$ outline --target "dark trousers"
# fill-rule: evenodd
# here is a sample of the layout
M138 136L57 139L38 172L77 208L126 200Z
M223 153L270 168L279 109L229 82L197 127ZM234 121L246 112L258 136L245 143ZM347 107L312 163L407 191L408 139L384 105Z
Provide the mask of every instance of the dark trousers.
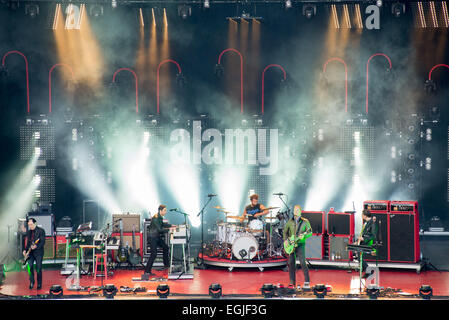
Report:
M150 255L149 259L145 268L145 273L151 273L151 270L154 262L157 256L157 250L158 246L162 248L163 250L163 262L165 267L169 267L169 261L168 254L169 248L168 246L162 238L158 236L159 237L149 237L150 251Z
M360 254L361 265L362 271L361 269L362 273L366 271L366 269L368 266L368 265L363 256L364 254L362 251Z
M35 278L34 277L34 269L36 269L37 280L37 284L40 285L42 284L42 268L43 254L38 254L30 253L29 259L28 262L29 269L30 283L34 283ZM36 268L34 268L34 263L36 263Z
M291 253L288 260L288 264L289 274L290 284L292 284L296 286L296 258L298 257L302 269L304 274L305 282L310 282L308 266L307 267L305 252L305 245L299 245L292 254Z

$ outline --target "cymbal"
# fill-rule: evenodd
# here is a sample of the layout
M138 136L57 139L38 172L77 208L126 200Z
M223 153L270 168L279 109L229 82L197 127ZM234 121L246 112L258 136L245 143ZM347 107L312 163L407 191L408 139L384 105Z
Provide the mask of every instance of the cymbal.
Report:
M224 213L226 214L233 213L228 211L222 210L218 210L217 209L218 213Z
M240 216L227 216L227 218L236 219L242 219L242 217Z
M212 208L219 209L225 209L219 206L215 206Z
M277 209L280 207L268 207L263 210L270 210Z

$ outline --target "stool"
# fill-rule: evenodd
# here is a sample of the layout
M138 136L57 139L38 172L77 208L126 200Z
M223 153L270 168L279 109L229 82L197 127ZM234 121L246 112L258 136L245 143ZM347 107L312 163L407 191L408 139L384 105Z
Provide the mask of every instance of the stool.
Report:
M98 268L99 262L102 258L103 262L99 264L103 266L105 279L107 279L107 254L103 253L101 254L95 254L95 258L94 273L94 279L96 279Z

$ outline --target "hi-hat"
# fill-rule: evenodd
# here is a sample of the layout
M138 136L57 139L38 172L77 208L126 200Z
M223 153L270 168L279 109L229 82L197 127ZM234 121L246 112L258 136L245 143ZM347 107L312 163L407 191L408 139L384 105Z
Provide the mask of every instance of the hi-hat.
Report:
M227 218L236 219L243 219L243 217L241 216L227 216Z
M225 209L219 206L215 206L212 208L219 209Z

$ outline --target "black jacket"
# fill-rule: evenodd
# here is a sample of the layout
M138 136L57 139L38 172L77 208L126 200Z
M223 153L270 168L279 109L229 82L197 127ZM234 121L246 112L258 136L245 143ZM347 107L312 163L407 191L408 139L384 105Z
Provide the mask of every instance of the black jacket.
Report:
M164 229L164 228L168 228L172 226L169 224L163 222L163 218L160 214L156 214L156 215L152 217L149 228L149 236L152 237L158 237L162 235L163 235Z
M35 243L39 238L39 240L36 245L37 248L31 251L34 255L43 255L44 253L45 237L45 233L44 229L41 228L36 226L35 230L34 231L30 230L27 231L26 236L26 244L25 249L26 251L30 248L32 243Z
M362 245L370 245L377 242L377 236L378 226L373 216L369 221L365 223L361 236L363 239L361 242Z

